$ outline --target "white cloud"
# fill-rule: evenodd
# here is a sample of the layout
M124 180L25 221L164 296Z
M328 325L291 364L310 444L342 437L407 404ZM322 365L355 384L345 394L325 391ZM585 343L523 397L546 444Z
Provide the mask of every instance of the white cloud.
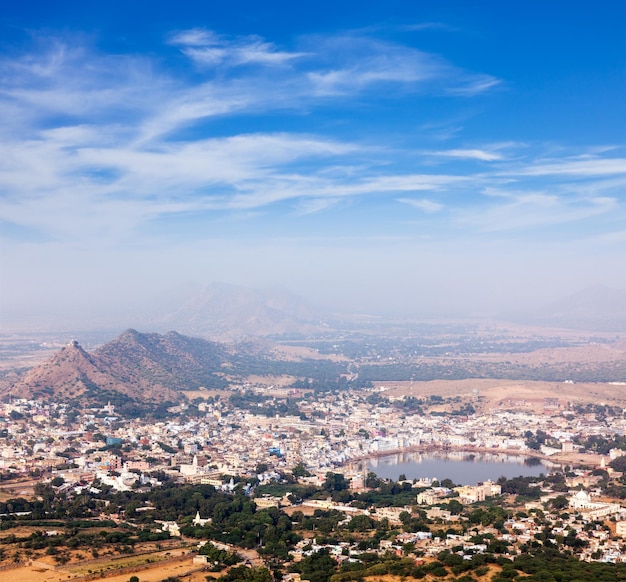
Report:
M415 90L423 90L449 78L455 78L461 73L440 57L413 48L356 35L347 35L327 38L313 37L307 40L307 47L314 45L319 62L315 69L307 71L307 78L315 94L324 96L350 94L357 90L363 90L390 83Z
M529 230L584 220L603 215L616 210L619 206L616 198L606 197L598 197L569 199L564 196L529 191L512 194L504 202L492 204L486 207L480 206L456 211L456 222L460 225L472 227L482 232L518 231Z
M197 63L204 65L209 65L226 64L232 66L236 66L249 64L268 65L283 65L293 60L304 56L303 53L293 53L278 51L275 50L272 44L259 41L253 41L239 46L222 47L193 48L183 49L184 54Z
M560 175L586 177L615 175L618 174L626 174L626 158L600 158L596 159L573 160L567 159L549 162L540 162L526 166L517 171L511 173L519 175L532 176L539 176Z
M464 159L470 159L484 161L498 161L503 159L502 154L493 151L489 151L478 149L450 149L452 150L431 151L426 153L431 155L445 157Z
M480 75L478 76L470 77L463 79L459 86L447 88L446 93L456 96L467 96L469 97L481 94L491 90L501 85L502 81L490 75Z
M337 205L341 199L327 197L329 198L314 198L301 200L296 208L296 214L302 216L322 212Z
M457 30L444 22L426 22L408 25L401 27L402 29L412 31L435 30L453 31Z
M128 146L100 147L94 144L68 153L54 143L33 143L20 168L8 147L0 171L0 187L14 192L12 198L0 202L0 218L43 230L57 237L80 237L86 239L107 236L126 236L143 222L158 216L211 209L258 208L278 200L318 195L309 187L312 178L282 172L280 168L298 160L329 157L333 159L355 150L354 146L307 136L280 134L256 134L178 144L164 144L157 150L134 149ZM82 141L89 131L59 132L64 140L75 133Z
M281 65L306 55L302 53L277 50L274 44L265 41L257 35L241 37L229 38L204 29L192 29L175 33L169 40L170 44L182 46L182 52L196 63L207 66L221 65L236 66L249 64L268 65Z
M169 37L169 43L173 45L188 46L206 46L218 44L222 41L222 37L214 32L203 28L194 28L173 33Z
M395 83L404 85L419 84L429 80L435 79L443 75L443 66L430 56L418 51L400 51L391 49L385 53L361 57L353 62L347 63L345 67L319 71L311 71L307 76L316 94L327 95L350 93L357 89L362 89L372 85L384 83Z
M471 177L440 174L408 174L406 175L383 176L373 178L364 184L359 186L355 186L356 190L375 192L403 192L427 190L442 190L449 186L465 183L472 178Z
M427 213L435 213L440 211L444 208L443 204L426 199L416 199L398 198L397 201L423 211Z

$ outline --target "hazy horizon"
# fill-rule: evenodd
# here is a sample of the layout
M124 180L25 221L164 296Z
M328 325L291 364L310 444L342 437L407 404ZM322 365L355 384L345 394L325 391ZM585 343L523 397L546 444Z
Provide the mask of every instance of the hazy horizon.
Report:
M626 214L624 208L626 165L625 4L611 0L597 10L569 3L429 2L239 4L235 7L116 1L96 6L76 2L6 7L0 27L0 148L0 321L13 327L24 321L122 320L155 309L159 298L186 286L223 282L255 288L283 287L326 309L410 317L458 317L532 310L596 284L626 290Z

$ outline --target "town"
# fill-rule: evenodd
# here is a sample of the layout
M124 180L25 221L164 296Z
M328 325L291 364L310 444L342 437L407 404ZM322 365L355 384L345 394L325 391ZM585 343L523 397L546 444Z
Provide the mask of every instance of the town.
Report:
M504 399L494 411L478 412L482 395L476 389L470 400L437 396L391 396L384 387L315 392L242 385L227 396L215 394L172 407L164 419L123 418L111 404L83 411L61 404L14 398L0 406L3 425L0 435L3 532L50 518L36 499L75 505L82 498L82 508L73 517L132 529L145 528L169 541L204 538L229 555L245 548L255 551L254 568L269 568L284 579L308 579L305 565L327 555L332 561L329 573L364 572L370 567L403 569L386 561L391 555L414 568L438 567L461 574L468 565L485 568L485 557L507 559L497 567L508 569L534 549L557 548L580 561L618 564L626 560L626 508L620 504L626 496L626 419L620 406L584 404L549 398L534 403ZM249 499L259 512L278 511L291 515L290 538L280 552L266 549L260 537L251 544L247 536L214 530L215 514L204 514L202 501L182 512L160 511L149 496L172 485L194 497L202 492ZM420 475L413 478L381 479L372 468L380 456L401 455L412 450L461 459L467 454L533 459L551 468L537 477L482 479L474 483L455 483L446 475ZM2 553L5 567L19 568L42 560L22 548ZM52 567L70 568L74 556L69 551L48 555ZM193 559L198 571L207 567L205 555L196 548ZM19 548L14 535L0 541Z

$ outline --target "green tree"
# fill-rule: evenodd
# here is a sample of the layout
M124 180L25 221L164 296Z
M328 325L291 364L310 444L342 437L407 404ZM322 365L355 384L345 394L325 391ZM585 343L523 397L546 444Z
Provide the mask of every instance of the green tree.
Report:
M306 469L302 463L298 463L293 469L292 472L293 476L298 478L299 477L307 477L311 476L311 473Z
M559 495L550 501L550 505L555 509L564 509L568 507L569 506L569 502L567 498L563 495Z
M318 552L313 553L297 564L298 570L300 571L302 578L311 582L329 582L331 576L335 573L335 569L337 565L335 561L329 554L327 549L323 549Z
M349 488L349 481L345 479L343 475L339 473L328 472L326 475L326 481L324 482L323 489L330 492L334 492L346 490Z

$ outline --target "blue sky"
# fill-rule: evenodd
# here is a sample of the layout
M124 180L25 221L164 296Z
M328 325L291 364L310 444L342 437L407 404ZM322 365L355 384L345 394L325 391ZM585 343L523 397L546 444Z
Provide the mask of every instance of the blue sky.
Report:
M475 2L434 0L415 2L175 2L5 2L0 28L0 231L3 318L87 316L136 306L176 285L225 281L253 286L279 285L336 308L425 315L490 313L530 307L596 283L626 288L626 214L624 210L626 177L626 19L624 2Z

